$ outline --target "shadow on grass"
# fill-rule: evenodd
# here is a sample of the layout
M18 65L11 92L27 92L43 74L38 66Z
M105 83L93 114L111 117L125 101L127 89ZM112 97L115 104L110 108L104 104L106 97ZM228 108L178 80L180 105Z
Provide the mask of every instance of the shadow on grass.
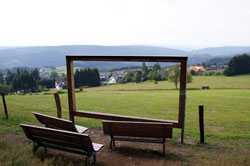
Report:
M69 165L80 166L85 165L85 161L84 159L86 156L74 154L66 152L54 150L48 149L48 152L46 153L43 147L40 147L36 153L34 155L38 158L43 162L46 160L51 160L54 166L55 165L62 165L64 166ZM97 166L103 166L103 162L97 162ZM92 161L92 157L91 160L91 164L93 165Z
M125 147L117 147L114 151L122 155L127 156L131 156L139 158L156 159L164 159L174 161L182 161L186 160L184 156L172 152L166 151L166 154L164 155L163 156L162 151L155 151L151 149L140 149L132 147L128 147L124 146Z

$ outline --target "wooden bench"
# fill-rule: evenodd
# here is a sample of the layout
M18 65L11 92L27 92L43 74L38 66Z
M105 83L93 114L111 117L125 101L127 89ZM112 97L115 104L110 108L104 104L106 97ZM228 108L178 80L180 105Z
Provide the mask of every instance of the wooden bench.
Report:
M76 125L71 121L54 117L38 113L33 112L33 114L37 119L39 122L43 124L47 127L58 129L61 129L74 132L83 133L88 130L88 128L77 125Z
M102 121L103 127L103 131L105 135L110 135L111 140L110 141L110 149L112 150L113 145L115 148L115 141L126 141L139 142L158 143L163 144L163 156L165 153L165 142L166 138L172 138L172 134L173 126L171 123L166 124L166 123L143 122L120 121ZM155 139L144 139L146 138L157 138ZM129 138L131 137L141 137L139 138Z
M104 146L101 144L92 143L92 142L90 138L87 134L78 133L69 131L54 129L29 125L21 124L20 126L22 127L27 137L33 141L34 141L34 145L33 149L35 153L38 148L42 146L43 147L44 147L46 152L47 152L47 148L51 148L68 152L70 152L87 156L85 159L85 165L88 166L90 162L89 158L93 156L94 160L94 165L96 165L96 152L97 152Z

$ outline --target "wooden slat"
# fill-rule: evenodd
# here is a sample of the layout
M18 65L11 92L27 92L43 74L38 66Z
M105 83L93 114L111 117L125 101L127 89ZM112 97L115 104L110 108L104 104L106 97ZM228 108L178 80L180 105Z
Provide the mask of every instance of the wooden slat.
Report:
M160 123L137 122L128 122L106 121L102 121L104 134L108 135L119 136L141 137L161 138L162 138L165 136L167 138L172 138L172 124Z
M179 102L179 112L178 121L180 125L181 126L182 126L183 116L185 116L184 113L185 109L184 107L185 103L183 102L185 102L186 92L186 81L187 73L186 75L187 71L187 62L182 62L181 65L180 81L180 87Z
M33 113L40 123L44 124L49 127L60 129L62 129L70 131L77 132L77 130L75 126L72 122L67 120L54 117L46 115L33 112Z
M29 131L29 132L31 135L32 136L38 136L42 138L42 137L45 138L49 138L55 140L67 142L73 142L74 144L78 144L79 146L81 145L81 141L79 137L79 136L66 135L65 133L59 133L43 130L39 130L30 128Z
M149 56L145 55L139 56L100 56L82 55L69 55L65 57L71 61L117 61L142 62L182 62L187 60L187 57L173 56Z
M45 142L50 143L61 146L66 146L71 148L75 148L82 149L89 151L94 151L91 140L90 140L89 136L85 134L81 134L73 132L66 131L64 130L60 130L48 128L40 127L36 126L28 125L21 124L20 126L23 128L28 138L29 138L35 141L41 141Z
M137 117L121 115L109 114L95 112L83 111L76 111L75 113L74 111L74 116L79 116L83 117L99 119L106 120L123 121L132 121L145 122L149 122L166 123L171 123L173 127L179 127L178 122L179 121L169 120L154 119L148 118Z
M74 72L73 61L67 58L66 57L67 72L67 76L68 92L68 99L69 107L70 113L69 111L70 120L74 122L74 119L73 112L76 111L75 93L74 80Z

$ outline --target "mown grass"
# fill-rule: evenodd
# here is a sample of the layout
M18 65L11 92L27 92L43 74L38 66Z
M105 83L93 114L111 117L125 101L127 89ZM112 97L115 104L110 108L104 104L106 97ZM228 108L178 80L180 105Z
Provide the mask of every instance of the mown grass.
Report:
M250 161L245 159L246 154L250 153L250 75L234 77L214 76L198 76L194 77L194 82L188 85L186 111L185 136L186 140L197 143L199 139L198 112L198 105L202 104L205 108L205 138L207 145L218 146L224 146L230 149L234 149L232 153L219 154L222 158L217 160L209 154L206 158L206 151L210 146L205 147L203 165L220 165L228 154L231 161L227 161L227 165L244 165ZM153 82L148 82L132 85L134 84L116 85L91 88L87 88L82 92L76 92L77 109L82 110L118 114L145 117L163 119L177 120L178 100L179 91L175 89L173 84L166 81L161 81L156 84ZM0 134L3 138L10 133L22 133L19 124L24 123L40 125L30 112L38 112L55 116L56 114L56 107L53 96L54 90L48 92L30 95L23 95L19 96L15 95L6 96L6 99L9 112L9 120L5 120L2 104L0 100ZM90 127L101 127L101 121L97 120L77 117L75 123ZM63 118L68 119L68 100L66 91L62 91L60 95L63 111ZM174 129L174 140L178 140L180 136L180 129ZM212 90L200 90L201 86L205 84L209 85ZM0 158L0 164L11 165L6 163L8 157ZM0 149L6 149L5 141L3 139L0 143ZM243 157L235 154L243 152ZM28 152L23 152L27 155L33 156ZM234 159L240 162L232 162ZM10 152L12 153L23 153L21 152L15 152ZM28 145L24 145L24 150Z

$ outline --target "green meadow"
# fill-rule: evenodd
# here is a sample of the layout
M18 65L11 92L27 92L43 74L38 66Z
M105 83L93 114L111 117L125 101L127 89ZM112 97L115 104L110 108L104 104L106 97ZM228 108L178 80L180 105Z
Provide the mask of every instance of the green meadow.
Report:
M245 75L241 76L230 77L220 76L193 76L193 82L187 85L186 115L185 124L185 140L198 145L199 139L199 130L198 105L204 105L205 137L206 143L202 149L205 151L213 147L222 146L236 150L236 153L247 152L243 154L243 158L241 158L243 165L250 162L247 156L250 152L250 75ZM178 112L178 106L179 90L176 90L173 84L167 81L160 81L156 84L149 81L144 83L134 84L128 84L110 85L93 88L86 88L81 92L76 88L76 100L77 110L81 110L108 113L152 118L173 120L177 120ZM2 138L6 137L10 133L18 136L23 133L19 125L21 123L40 125L33 116L31 112L37 112L46 114L56 116L56 107L53 94L55 90L50 91L36 94L18 95L12 95L6 96L6 100L9 113L9 120L5 120L3 109L2 101L0 101L0 134ZM82 125L90 127L101 127L101 120L89 119L88 118L76 117L76 123ZM60 95L63 111L63 118L68 119L68 104L67 91L60 91ZM178 144L180 136L180 129L174 129L174 135L173 140ZM209 85L211 90L201 90L202 85ZM0 153L5 147L3 139L0 144ZM0 156L0 164L7 165L4 159Z

